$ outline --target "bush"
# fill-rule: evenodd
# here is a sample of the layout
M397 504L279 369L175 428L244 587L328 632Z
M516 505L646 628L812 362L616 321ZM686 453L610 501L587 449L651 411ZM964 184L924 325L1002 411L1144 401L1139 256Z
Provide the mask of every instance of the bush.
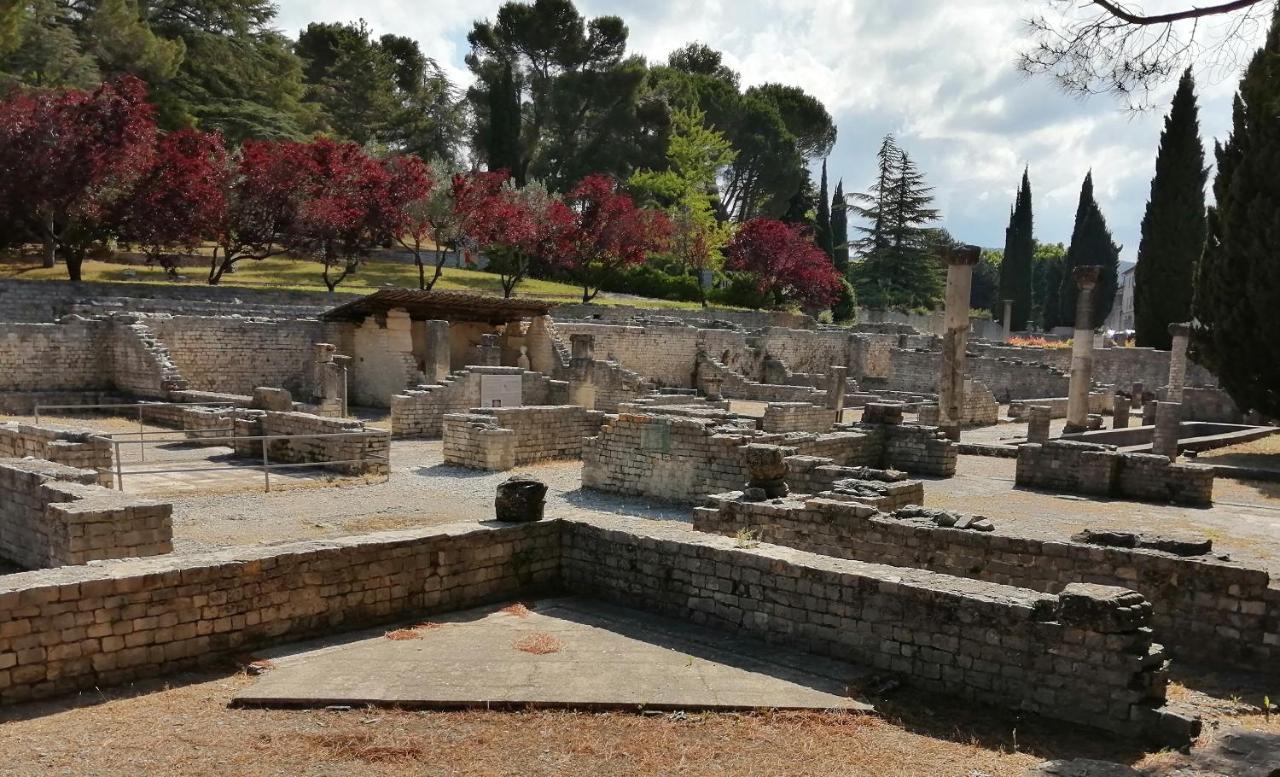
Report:
M837 323L853 322L856 317L856 301L854 288L847 279L842 278L840 295L838 300L832 307L832 320Z
M646 297L670 300L691 301L699 301L701 296L697 278L691 275L677 272L673 273L653 264L643 264L634 267L621 269L610 273L603 278L600 288L608 292L632 294Z
M708 301L713 304L753 309L758 310L772 307L772 301L769 296L760 292L754 278L744 273L730 273L727 278L727 283L722 283L708 293Z

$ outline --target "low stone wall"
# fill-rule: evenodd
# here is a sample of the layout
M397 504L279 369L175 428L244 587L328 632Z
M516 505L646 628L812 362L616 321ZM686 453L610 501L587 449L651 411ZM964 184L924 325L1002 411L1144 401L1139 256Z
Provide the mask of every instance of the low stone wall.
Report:
M828 432L840 420L838 411L828 409L822 405L798 402L771 402L766 407L761 423L762 430L771 433L804 432Z
M1121 453L1105 446L1069 441L1052 441L1046 444L1022 444L1018 449L1015 480L1018 486L1073 493L1202 506L1212 505L1213 469L1204 465L1172 462L1164 456L1140 453Z
M396 438L439 438L443 432L443 417L449 413L464 413L481 405L481 383L484 375L521 375L521 405L563 405L568 403L568 382L551 380L542 374L515 367L489 367L475 366L453 372L441 383L422 386L391 397L391 420L392 436Z
M96 485L98 473L38 459L0 459L0 556L30 569L82 564L96 560L159 555L172 552L171 505L119 494Z
M556 581L559 564L559 527L555 522L489 529L474 523L287 545L242 547L209 554L122 562L108 566L78 567L0 577L0 702L12 702L125 682L221 660L275 643L351 630L412 615L453 610L506 599Z
M1029 408L1035 406L1044 406L1050 408L1050 419L1057 419L1066 418L1070 398L1064 396L1047 398L1017 400L1009 403L1007 415L1010 419L1025 420L1029 418ZM1113 408L1111 392L1090 392L1088 413L1093 414L1111 414Z
M815 456L791 456L784 459L787 466L786 483L793 494L814 494L834 492L834 498L860 502L883 512L889 512L910 505L924 505L924 485L922 481L908 479L904 473L893 470L882 470L869 467L849 467L835 465L831 459Z
M24 424L6 423L0 425L0 458L19 458L30 457L51 461L74 468L94 471L96 482L108 487L112 485L113 454L111 443L101 439L94 439L98 433L91 429L62 429Z
M1139 594L1117 588L1075 584L1057 596L917 570L848 561L771 546L743 548L738 540L655 526L645 536L574 521L566 526L561 573L565 587L620 603L891 671L922 688L1129 734L1160 732L1166 681L1162 657L1145 627L1152 609Z
M908 509L894 515L826 498L790 499L778 504L738 502L726 496L714 498L715 506L694 509L694 529L733 537L749 531L757 539L823 555L911 567L1056 594L1074 582L1126 587L1142 593L1155 606L1151 624L1158 640L1177 655L1209 663L1280 673L1280 589L1273 586L1267 572L1205 554L1189 557L1138 546L1139 538L1117 534L1114 538L1130 547L1105 546L1072 540L1023 537L1000 532L941 525Z
M444 419L443 452L445 463L464 467L499 471L547 460L581 458L584 438L597 434L606 417L604 413L570 405L560 406L504 408L478 408L467 414L448 414Z
M300 437L296 439L281 439L266 441L270 463L353 462L333 465L337 470L350 475L389 475L390 433L380 430L366 429L362 422L324 417L298 412L264 411L254 417L235 419L236 436L243 437L271 435L324 435L348 433L366 433L360 436L326 437ZM263 440L236 440L234 448L237 455L261 461Z

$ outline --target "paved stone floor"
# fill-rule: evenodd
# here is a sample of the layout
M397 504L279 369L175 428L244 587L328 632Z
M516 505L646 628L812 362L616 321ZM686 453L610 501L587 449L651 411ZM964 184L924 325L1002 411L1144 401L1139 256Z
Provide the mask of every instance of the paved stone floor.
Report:
M432 622L305 643L257 653L254 658L270 661L271 668L252 685L235 696L235 704L251 706L385 706L424 708L537 706L671 710L784 709L833 709L871 711L872 707L851 697L848 689L869 675L862 668L583 598L567 597L508 607L494 606L438 616Z

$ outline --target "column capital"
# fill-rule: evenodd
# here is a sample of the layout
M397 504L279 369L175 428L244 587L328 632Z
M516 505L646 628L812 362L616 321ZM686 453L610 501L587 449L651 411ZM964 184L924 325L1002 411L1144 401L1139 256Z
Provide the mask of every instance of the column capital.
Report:
M943 247L942 256L944 263L950 266L972 266L977 264L981 255L981 247L974 245L962 245L951 247Z
M1080 289L1091 289L1096 285L1100 278L1103 268L1101 265L1083 265L1073 268L1073 277Z
M1168 326L1168 330L1171 336L1176 337L1180 336L1187 337L1191 334L1191 326L1190 322L1178 322L1176 323L1172 323Z

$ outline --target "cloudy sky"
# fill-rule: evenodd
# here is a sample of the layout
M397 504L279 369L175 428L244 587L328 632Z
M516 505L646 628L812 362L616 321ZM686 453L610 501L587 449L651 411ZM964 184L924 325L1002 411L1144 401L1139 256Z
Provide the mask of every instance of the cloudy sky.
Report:
M1013 67L1017 52L1026 44L1025 17L1044 5L1038 0L576 0L583 15L618 14L630 27L630 49L656 62L687 41L702 41L724 52L728 64L742 74L744 85L769 81L800 85L823 100L837 122L839 137L828 166L832 180L844 178L846 191L862 190L871 179L873 156L881 136L891 131L920 164L935 187L945 226L959 239L987 246L1001 246L1011 200L1024 165L1030 165L1038 240L1068 241L1081 178L1092 167L1098 197L1126 260L1134 257L1164 111L1132 115L1107 96L1083 101L1061 94L1047 77L1026 78ZM279 28L294 37L309 21L367 21L376 33L391 32L412 36L464 86L467 82L465 37L474 19L495 16L500 0L280 0ZM1235 76L1218 69L1200 74L1202 132L1208 145L1227 134ZM1186 0L1149 0L1144 7L1154 11Z

